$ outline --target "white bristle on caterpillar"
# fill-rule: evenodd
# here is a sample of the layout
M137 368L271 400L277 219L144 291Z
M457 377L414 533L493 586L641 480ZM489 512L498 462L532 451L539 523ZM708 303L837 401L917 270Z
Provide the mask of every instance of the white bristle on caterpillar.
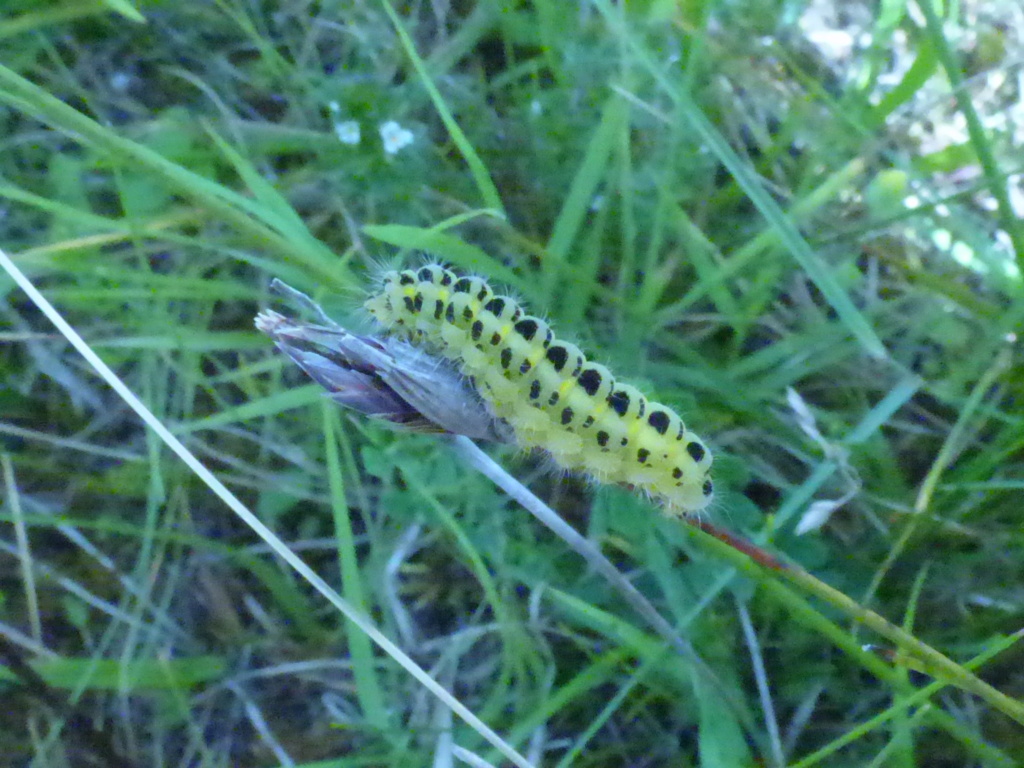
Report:
M546 322L526 313L514 298L496 293L481 277L462 277L439 264L429 264L414 270L390 271L384 274L379 288L365 303L365 308L389 333L429 347L453 362L470 381L496 417L508 423L521 447L544 449L564 469L586 473L601 482L625 484L652 497L672 515L697 513L711 502L714 490L708 474L713 460L709 450L670 407L646 399L636 388L616 381L608 368L588 361L576 345L557 339Z

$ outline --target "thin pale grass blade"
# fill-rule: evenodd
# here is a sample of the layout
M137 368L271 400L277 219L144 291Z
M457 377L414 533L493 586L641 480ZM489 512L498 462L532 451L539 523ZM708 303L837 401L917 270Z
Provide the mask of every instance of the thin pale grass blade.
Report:
M306 581L412 676L511 762L521 768L531 768L531 764L474 714L439 684L386 636L360 612L356 610L316 573L255 515L182 444L95 353L20 270L4 251L0 249L0 265L103 379L189 468L237 515Z
M636 587L601 553L598 547L579 533L521 483L507 472L469 439L459 436L452 443L470 465L500 488L561 539L578 554L628 602L669 645L673 650L686 660L708 681L714 685L741 720L748 720L740 704L688 641L679 634Z

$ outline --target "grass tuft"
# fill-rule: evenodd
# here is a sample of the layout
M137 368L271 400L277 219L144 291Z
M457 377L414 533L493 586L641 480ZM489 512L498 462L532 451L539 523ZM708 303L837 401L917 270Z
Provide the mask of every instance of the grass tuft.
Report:
M0 24L6 54L0 70L0 248L13 262L0 276L0 484L0 754L39 765L428 765L455 758L531 765L1015 765L1024 762L1020 620L1021 366L1017 346L1022 319L1020 40L1014 3L606 3L563 4L139 3L113 1L62 7L16 1ZM345 327L367 328L359 300L383 260L418 264L421 250L506 287L599 360L676 409L715 449L716 508L692 527L663 518L634 494L555 475L536 457L487 448L503 472L467 445L392 431L333 409L251 326L276 277L307 293ZM577 550L527 515L548 506L586 538ZM69 324L59 333L25 292L34 286Z

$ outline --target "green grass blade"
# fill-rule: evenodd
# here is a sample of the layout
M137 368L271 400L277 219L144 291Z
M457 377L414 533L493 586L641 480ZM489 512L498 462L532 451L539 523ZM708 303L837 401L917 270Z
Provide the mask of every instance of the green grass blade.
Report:
M424 61L420 56L401 19L388 0L381 0L381 5L389 19L422 85L427 92L434 107L467 164L481 198L483 206L502 212L504 218L504 207L497 189L492 180L486 166L455 119L444 98L434 83Z

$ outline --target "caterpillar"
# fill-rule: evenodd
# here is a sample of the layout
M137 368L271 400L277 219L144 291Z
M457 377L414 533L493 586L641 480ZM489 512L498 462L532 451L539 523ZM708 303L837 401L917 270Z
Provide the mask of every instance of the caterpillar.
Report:
M432 349L455 364L497 418L509 424L519 446L546 450L562 469L586 473L599 482L627 485L650 496L670 514L679 516L699 512L713 500L713 485L709 475L712 459L710 451L670 407L648 400L637 388L618 381L606 367L588 360L576 345L557 338L547 322L526 313L514 298L497 293L480 277L460 276L440 264L428 264L418 269L385 272L378 288L365 302L364 307L389 334Z

